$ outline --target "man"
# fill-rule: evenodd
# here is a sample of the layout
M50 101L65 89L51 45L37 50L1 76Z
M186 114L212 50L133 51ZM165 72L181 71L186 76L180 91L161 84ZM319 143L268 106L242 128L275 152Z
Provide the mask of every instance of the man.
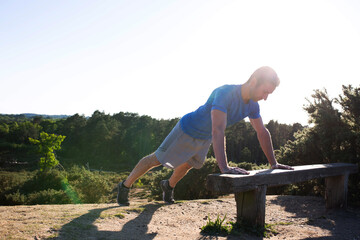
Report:
M216 160L222 173L239 174L250 174L246 170L236 167L229 167L227 160L225 148L225 128L249 116L251 124L255 130L262 149L268 161L273 169L292 169L290 166L278 164L275 158L270 134L263 124L260 113L258 101L267 99L268 95L273 93L273 92L280 82L276 72L271 68L266 66L258 69L252 74L247 82L242 85L224 85L214 90L204 105L200 107L195 111L185 115L181 119L155 152L141 159L125 181L119 183L117 201L119 205L129 205L128 196L130 187L135 181L149 170L160 165L173 169L174 171L170 179L161 181L160 185L163 191L163 200L167 203L174 203L173 190L179 180L183 178L191 168L201 168L203 164L211 143L212 142Z

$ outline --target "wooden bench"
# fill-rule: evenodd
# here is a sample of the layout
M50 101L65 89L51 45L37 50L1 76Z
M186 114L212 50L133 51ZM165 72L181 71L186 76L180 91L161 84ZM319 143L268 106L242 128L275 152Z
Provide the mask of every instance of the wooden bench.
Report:
M211 174L207 176L207 181L206 185L208 190L225 194L235 193L236 206L237 210L237 220L243 219L250 223L255 225L264 226L265 222L265 210L266 192L268 187L278 186L302 182L318 178L325 178L326 186L325 198L326 200L326 208L346 207L347 199L347 187L349 174L358 173L358 166L354 164L338 163L332 163L330 164L323 164L295 166L293 170L287 170L273 169L249 171L250 175L230 174Z

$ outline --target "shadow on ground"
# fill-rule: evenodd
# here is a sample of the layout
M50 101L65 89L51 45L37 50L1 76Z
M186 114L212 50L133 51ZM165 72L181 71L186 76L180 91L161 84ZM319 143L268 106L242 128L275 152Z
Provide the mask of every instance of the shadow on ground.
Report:
M79 217L74 219L70 222L62 226L56 239L128 239L126 240L136 239L153 240L157 233L147 233L149 224L155 211L164 204L153 204L148 204L144 206L145 210L140 213L136 218L127 222L123 227L121 231L99 231L94 223L100 216L103 211L114 208L122 208L118 206L115 206L104 208L90 210L89 212ZM136 236L133 234L136 233Z
M287 212L294 213L294 218L308 218L307 224L329 230L333 236L329 237L312 238L310 237L305 239L309 240L318 240L343 239L360 240L360 228L355 226L360 226L360 209L348 207L347 209L326 209L324 199L320 197L283 196L279 196L275 199L271 200L271 204L276 204L284 207Z

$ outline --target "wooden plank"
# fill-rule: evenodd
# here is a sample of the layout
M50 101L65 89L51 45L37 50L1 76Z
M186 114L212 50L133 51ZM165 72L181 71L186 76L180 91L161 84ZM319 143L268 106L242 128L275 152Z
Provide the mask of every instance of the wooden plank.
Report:
M347 206L347 200L348 178L349 174L347 174L339 176L329 177L325 179L326 186L325 195L326 204L326 208L330 209L331 208L346 208Z
M267 185L261 185L255 189L247 192L235 193L235 197L237 210L237 221L243 220L253 225L257 225L263 227L265 223L265 209L266 195Z
M317 178L329 177L355 173L358 171L358 166L354 164L340 163L333 163L329 164L319 164L311 165L295 166L293 170L284 170L276 169L258 170L250 171L250 175L230 174L211 174L207 176L207 190L223 193L235 193L253 190L260 185L266 185L269 187L289 184L306 181Z

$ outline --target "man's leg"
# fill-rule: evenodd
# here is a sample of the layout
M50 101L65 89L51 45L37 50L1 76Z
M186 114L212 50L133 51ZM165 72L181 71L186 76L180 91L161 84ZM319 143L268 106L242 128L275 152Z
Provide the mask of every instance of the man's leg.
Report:
M176 168L175 169L172 175L169 180L169 184L171 188L174 188L179 181L185 176L192 167L186 161L185 163L181 165Z
M174 203L174 199L173 195L174 191L174 188L179 181L183 178L192 167L187 163L185 163L175 168L175 169L172 175L169 180L162 180L160 183L161 188L163 191L163 201L167 203Z
M130 188L133 183L140 177L148 171L153 168L162 164L157 160L156 155L153 153L141 159L132 171L126 180L118 184L118 188L117 201L119 205L129 205L129 201L128 197Z
M160 165L162 164L158 161L156 156L155 153L153 153L141 159L132 171L124 183L125 187L129 188L130 187L131 187L134 182L143 175L151 169Z

